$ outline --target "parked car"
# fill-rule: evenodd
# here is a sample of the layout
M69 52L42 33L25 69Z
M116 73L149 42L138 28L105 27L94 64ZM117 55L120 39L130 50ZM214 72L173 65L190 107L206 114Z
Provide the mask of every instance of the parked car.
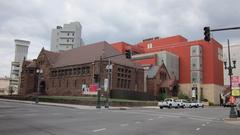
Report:
M197 103L197 107L201 107L204 108L204 104L202 103Z
M159 105L160 109L163 109L165 107L170 108L174 108L172 107L176 108L179 108L180 107L180 103L176 102L175 99L170 98L166 98L163 102L158 102L158 107Z
M187 100L184 99L183 101L185 109L186 108L191 108L191 102Z
M195 108L202 107L203 108L204 107L203 103L199 103L196 101L194 101L190 103L190 108L195 107Z
M186 100L184 99L177 99L176 102L178 102L179 106L179 107L184 108L185 108L186 104Z

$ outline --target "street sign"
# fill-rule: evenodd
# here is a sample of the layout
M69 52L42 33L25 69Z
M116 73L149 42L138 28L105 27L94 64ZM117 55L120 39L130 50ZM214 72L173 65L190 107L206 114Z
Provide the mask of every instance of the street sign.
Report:
M240 96L240 89L238 88L234 89L232 89L232 94L230 95L235 96Z
M113 67L113 65L111 64L109 65L106 66L107 71L108 69L112 69Z
M104 79L104 91L107 91L108 89L108 83L109 83L108 79Z

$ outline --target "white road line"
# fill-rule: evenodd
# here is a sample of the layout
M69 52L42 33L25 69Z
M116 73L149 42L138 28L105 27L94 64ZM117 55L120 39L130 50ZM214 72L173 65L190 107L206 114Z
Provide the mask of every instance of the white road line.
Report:
M160 116L159 115L158 119L164 118Z
M122 113L133 114L138 114L152 116L159 116L166 117L175 118L179 118L182 116L165 115L166 114L161 115L163 114L152 114L144 112L136 112L132 111L130 112L129 110L128 112L124 112ZM114 110L113 112L121 112L123 111L118 111Z
M202 124L202 126L207 126L204 124Z
M61 115L61 113L52 113L52 115Z
M154 119L147 119L151 121Z
M213 121L208 119L207 120L205 119L194 118L190 117L189 119L201 121Z
M209 124L211 122L206 122L206 124Z
M201 128L196 128L196 131L199 131L200 129Z
M38 114L29 113L31 114L24 114L22 115L29 116L36 116Z
M100 129L92 130L92 132L98 132L106 130L106 128L102 128Z
M134 122L137 124L138 124L142 123L139 121Z
M122 124L119 126L124 127L130 125L128 124Z

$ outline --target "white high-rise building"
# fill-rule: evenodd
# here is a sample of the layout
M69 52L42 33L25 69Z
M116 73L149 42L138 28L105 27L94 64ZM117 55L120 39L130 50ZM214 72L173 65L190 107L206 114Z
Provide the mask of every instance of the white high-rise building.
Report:
M69 24L64 24L62 28L62 26L57 26L55 30L54 28L52 31L51 40L51 51L58 52L75 48L79 47L84 44L82 39L81 36L82 27L80 23L81 22L72 22Z
M9 89L11 94L18 94L18 91L21 77L22 65L24 58L27 59L28 50L29 44L30 46L30 41L16 39L15 42L15 58L13 62L11 64L11 71L10 78Z

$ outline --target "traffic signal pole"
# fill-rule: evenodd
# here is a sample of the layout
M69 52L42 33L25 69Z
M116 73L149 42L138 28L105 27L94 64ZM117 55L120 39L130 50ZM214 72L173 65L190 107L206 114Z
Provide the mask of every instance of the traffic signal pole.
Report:
M100 60L100 65L99 63L100 68L99 71L100 69L99 78L99 84L101 90L102 88L102 71L103 73L102 68L103 60L106 59L108 59L108 67L110 67L111 63L111 58L114 57L125 55L127 59L131 59L131 54L132 56L131 49L130 51L129 49L125 51L125 54L119 54L106 57L103 58L101 55ZM110 87L110 80L111 76L110 73L110 69L108 69L108 87L107 91L106 98L105 108L109 108L109 103ZM101 95L100 90L98 90L97 93L97 103L96 108L100 109L101 107L100 101ZM112 69L111 70L112 72Z
M209 42L210 40L210 32L222 31L231 30L235 30L240 29L240 27L234 27L226 28L214 29L210 29L209 25L208 27L204 27L204 40Z

